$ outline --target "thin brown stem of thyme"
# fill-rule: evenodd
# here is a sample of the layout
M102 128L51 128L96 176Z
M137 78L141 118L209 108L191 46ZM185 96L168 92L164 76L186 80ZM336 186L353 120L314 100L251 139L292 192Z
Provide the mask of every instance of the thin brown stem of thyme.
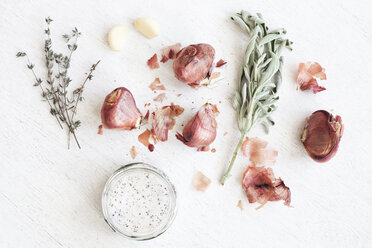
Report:
M83 92L84 88L85 85L87 81L91 78L94 71L96 67L100 62L100 59L97 63L92 66L90 72L79 89L79 91L76 102L74 106L72 111L72 115L71 119L72 121L75 115L78 103L81 96Z
M51 90L53 98L53 104L55 109L58 113L60 116L64 116L62 108L60 104L60 99L59 97L53 89L53 85L52 76L53 74L51 69L49 66L50 63L53 63L53 59L48 58L51 56L53 56L53 52L51 52L51 48L52 42L51 44L50 29L50 22L47 22L48 31L47 34L47 39L45 42L45 55L47 70L47 77L49 81L50 87L51 85ZM48 47L47 43L49 40L49 46L51 47ZM61 127L63 129L62 124ZM54 65L50 66L53 67L53 66ZM64 117L63 117L64 119L66 118Z
M68 134L68 149L70 148L70 144L71 136L70 138L71 133L72 133L77 144L79 148L80 150L81 148L78 141L75 133L73 129L71 129L76 127L72 127L72 124L73 116L70 121L67 106L66 95L65 93L66 83L64 83L64 98L66 109L67 116L70 123L70 131ZM67 75L67 71L70 66L72 54L74 50L73 48L71 49L70 50L70 55L69 53L68 63L66 66L65 71L66 75L65 76ZM77 44L77 40L79 35L77 33L75 37L75 42L74 42L72 47L73 47ZM72 115L74 115L73 113Z
M63 115L65 119L67 125L69 129L68 136L68 149L70 149L70 134L72 133L76 142L77 146L78 144L79 149L81 149L80 145L76 136L73 125L70 118L67 105L66 90L66 83L64 82L62 90L63 90L62 94L63 96L64 106L64 110L65 114ZM60 66L58 63L58 71L61 75L60 70ZM61 80L61 78L59 78L59 83Z
M37 84L38 84L42 92L43 96L47 96L46 97L44 97L48 103L51 109L53 109L52 104L51 104L49 99L44 89L39 81L33 68L31 68L31 70L33 74ZM59 120L57 115L54 115L60 127L63 129L63 127ZM27 61L28 59L28 64L31 65L30 59L29 59L28 55L26 55Z

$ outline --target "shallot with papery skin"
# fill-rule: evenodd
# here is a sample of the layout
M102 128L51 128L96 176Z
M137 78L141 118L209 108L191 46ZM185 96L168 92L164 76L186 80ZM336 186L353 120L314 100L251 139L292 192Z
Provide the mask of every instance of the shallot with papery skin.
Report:
M119 87L106 96L104 103L101 110L101 115L102 123L105 128L112 129L117 129L130 130L139 128L141 121L142 117L141 113L137 107L133 96L129 90L124 87Z
M284 200L284 205L290 206L291 198L291 194L290 190L284 183L280 178L275 178L272 169L263 167L257 167L253 164L247 168L243 175L242 186L247 196L249 203L257 202L261 204L257 209L258 209L265 205L269 201L275 201Z
M183 129L182 135L179 133L176 134L176 137L186 145L190 147L197 147L199 151L203 150L201 148L207 147L215 140L217 132L217 123L215 119L219 112L216 106L209 103L206 103L191 120L187 123Z
M334 118L333 115L328 112L324 110L318 110L311 115L308 119L302 135L301 140L307 152L314 161L319 162L326 162L330 160L336 153L338 149L340 140L342 136L344 126L343 126L341 117L337 115Z
M195 45L190 45L184 48L177 53L176 58L173 64L173 68L176 78L183 82L184 82L193 87L197 88L201 86L201 81L207 77L210 71L211 67L213 63L215 52L214 48L208 44L193 44Z

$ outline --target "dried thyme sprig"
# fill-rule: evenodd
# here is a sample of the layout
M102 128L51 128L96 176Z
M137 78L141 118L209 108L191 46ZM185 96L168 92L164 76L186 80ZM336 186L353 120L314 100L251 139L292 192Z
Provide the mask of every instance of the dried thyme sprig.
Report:
M68 48L70 52L68 56L64 56L63 54L55 54L54 59L58 66L58 74L56 77L59 81L59 88L60 98L63 102L64 106L62 110L65 114L69 129L68 138L68 149L70 146L70 134L72 134L79 148L80 148L80 145L75 134L75 130L79 127L81 122L79 121L73 122L69 112L71 108L71 106L74 102L68 99L67 95L68 93L67 89L69 85L72 80L68 75L68 70L70 67L72 54L77 48L77 41L81 34L76 27L72 31L71 35L64 34L61 38L64 38ZM74 42L70 43L71 39Z
M50 112L57 120L62 129L62 123L66 124L68 131L68 149L70 146L70 134L72 134L78 147L81 148L75 133L76 129L80 126L81 122L78 120L74 120L78 102L83 100L82 93L85 85L87 81L92 79L94 71L100 61L92 65L90 72L80 88L74 90L70 99L68 95L68 87L72 81L68 74L68 70L71 64L71 59L73 52L77 50L77 41L81 34L76 27L73 29L71 35L66 34L61 37L66 41L70 53L66 56L61 53L54 52L52 48L52 41L50 35L50 25L53 20L49 17L45 19L47 27L44 31L46 35L46 38L44 44L45 60L47 69L47 74L45 82L40 78L35 75L34 66L25 52L19 52L15 55L18 57L27 57L27 66L32 72L35 78L36 82L33 86L39 86L42 92L42 96L48 103L50 107ZM55 64L57 64L57 71L53 70Z
M269 30L264 21L261 14L253 15L245 11L242 11L231 18L243 28L250 35L250 39L245 54L244 64L239 77L238 90L235 94L233 101L233 106L238 114L238 126L241 133L241 137L235 149L228 168L226 172L221 179L222 186L228 177L236 159L238 153L248 132L258 123L262 123L267 131L270 125L275 124L270 116L276 108L276 102L279 98L278 91L282 78L281 74L283 63L283 57L279 56L285 47L291 49L290 45L293 43L283 37L287 31L283 29Z
M92 65L90 71L88 75L82 84L81 87L74 90L73 95L73 101L71 102L75 102L75 104L72 109L72 115L71 119L73 120L74 116L75 116L78 102L83 100L83 97L81 96L84 90L85 85L88 80L91 81L93 77L93 73L100 62L100 59L97 63Z
M29 58L27 54L24 52L18 52L16 55L16 57L26 57L27 61L27 68L31 70L33 75L35 79L35 82L33 86L37 87L38 86L40 87L42 94L41 94L43 98L47 101L50 107L50 112L56 119L61 128L63 128L63 127L59 119L56 108L53 107L52 104L55 106L53 101L55 101L49 97L51 96L47 93L47 91L42 85L42 79L38 77L37 76L34 70L34 64L31 63Z
M44 45L45 58L47 70L47 78L46 82L51 87L47 88L46 87L48 95L52 100L54 108L53 112L61 121L65 121L65 117L63 111L62 113L62 108L61 104L59 100L58 89L55 88L54 83L53 73L54 59L54 53L52 49L52 41L50 35L51 34L50 29L50 25L53 20L49 17L48 16L45 20L47 27L44 31L47 36L45 40Z
M91 81L93 77L93 73L100 62L100 59L98 62L92 65L90 71L88 75L84 81L81 86L73 91L73 95L72 100L68 100L69 104L70 104L74 105L68 109L71 110L72 113L71 118L71 122L73 126L74 130L75 129L80 126L81 122L79 120L75 121L74 120L75 115L77 110L78 103L79 101L83 101L82 93L83 93L85 85L87 81ZM70 138L70 132L69 134L69 140Z

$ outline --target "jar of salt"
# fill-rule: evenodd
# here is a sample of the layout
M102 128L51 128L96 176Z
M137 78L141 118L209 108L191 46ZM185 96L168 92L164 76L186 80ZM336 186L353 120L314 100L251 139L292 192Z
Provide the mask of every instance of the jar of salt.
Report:
M155 167L145 163L133 163L124 166L117 170L108 180L104 188L102 196L102 207L105 220L114 231L122 234L128 238L138 240L145 240L154 238L166 231L173 221L176 214L176 192L175 188L165 173Z

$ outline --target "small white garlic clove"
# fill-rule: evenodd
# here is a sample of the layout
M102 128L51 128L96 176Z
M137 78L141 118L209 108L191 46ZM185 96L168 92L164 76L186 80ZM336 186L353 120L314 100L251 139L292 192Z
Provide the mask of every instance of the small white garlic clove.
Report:
M152 38L156 36L160 33L160 27L157 21L151 18L137 18L134 23L135 29L148 38Z
M126 35L127 31L122 25L117 25L112 28L111 29L108 34L108 41L109 45L112 50L118 51L122 49L124 44L124 39Z

